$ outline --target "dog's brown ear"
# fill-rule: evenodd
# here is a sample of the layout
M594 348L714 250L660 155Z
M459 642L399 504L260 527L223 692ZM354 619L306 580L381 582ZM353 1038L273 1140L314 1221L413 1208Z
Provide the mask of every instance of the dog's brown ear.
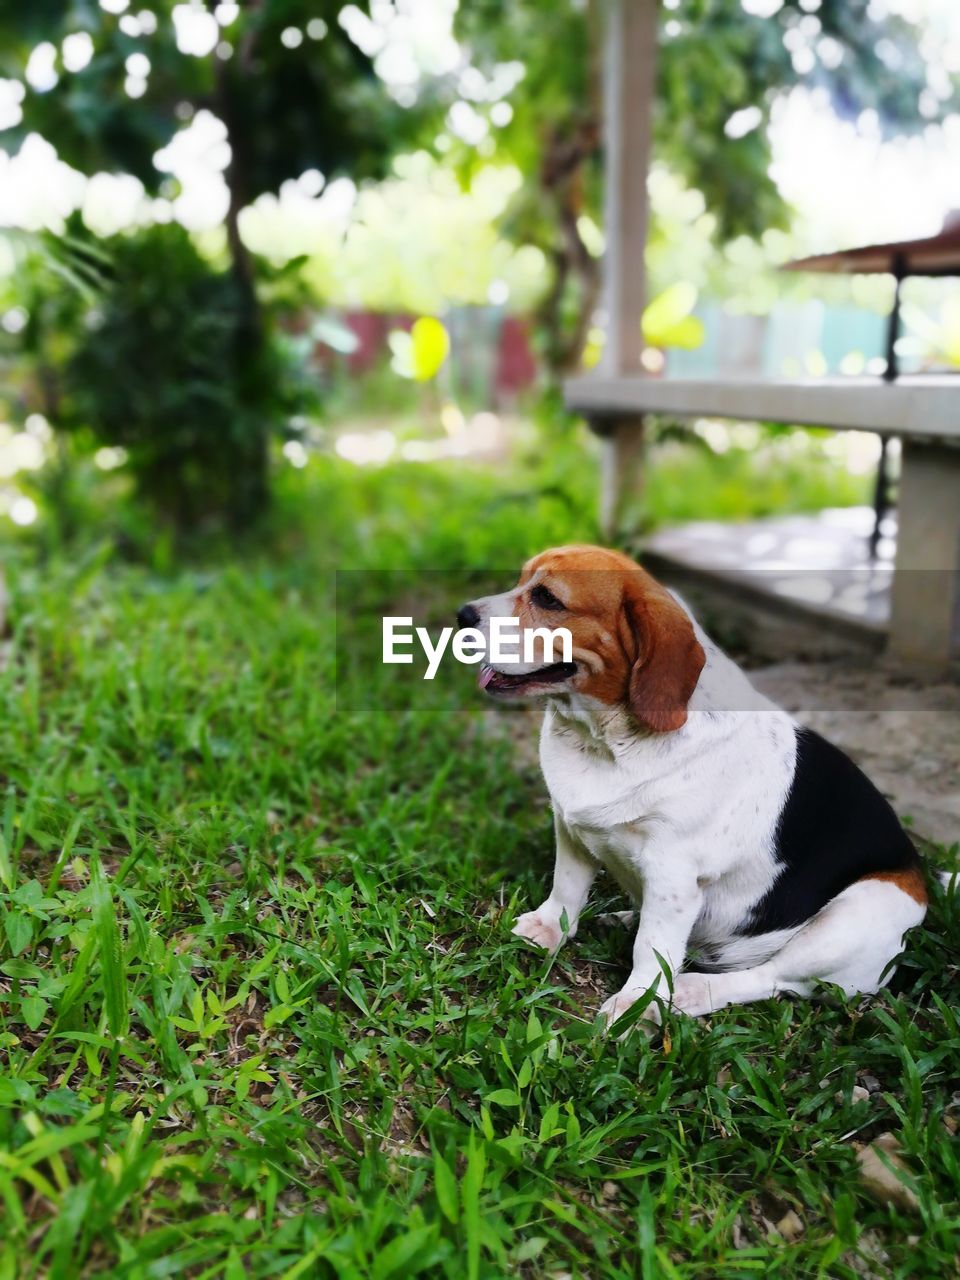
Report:
M631 574L624 592L624 608L636 641L636 657L629 678L628 701L633 714L642 725L656 732L666 732L680 729L687 721L687 708L705 662L705 653L697 639L689 616L668 591L640 569L635 575Z

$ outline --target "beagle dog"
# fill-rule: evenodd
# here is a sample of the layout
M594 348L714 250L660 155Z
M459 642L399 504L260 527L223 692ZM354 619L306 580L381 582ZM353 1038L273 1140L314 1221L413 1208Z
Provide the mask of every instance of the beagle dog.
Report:
M877 992L902 948L904 934L924 918L928 894L919 857L886 799L841 750L797 722L754 689L743 672L704 634L681 600L625 555L595 546L568 546L543 552L527 562L514 589L464 605L457 620L488 635L490 618L516 616L521 632L565 627L572 636L572 662L484 664L477 683L493 698L540 699L545 706L539 757L554 811L556 850L552 888L540 907L517 918L512 932L553 953L574 934L597 871L605 868L640 908L631 971L624 987L605 1002L600 1013L612 1024L642 997L650 1020L660 1017L654 994L693 1017L784 992L809 996L816 981L837 984L848 994Z

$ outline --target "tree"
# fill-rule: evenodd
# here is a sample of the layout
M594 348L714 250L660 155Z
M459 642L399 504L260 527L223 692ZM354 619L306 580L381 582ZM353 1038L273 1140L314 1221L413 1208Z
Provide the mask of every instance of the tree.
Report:
M723 240L785 224L789 214L769 173L770 153L766 129L776 97L798 84L827 89L836 114L847 119L872 109L886 134L920 128L956 109L956 88L931 106L918 28L896 16L878 18L868 0L676 0L662 8L654 152L671 170L704 194ZM554 265L553 283L541 308L548 360L557 372L577 364L598 292L598 263L584 237L583 214L599 219L601 136L601 0L477 0L461 7L458 31L476 66L492 78L496 66L517 59L525 68L524 78L511 99L512 119L496 131L498 153L516 162L527 179L507 218L512 234L538 244Z
M0 27L0 68L22 80L31 53L42 43L62 50L64 39L85 32L90 38L90 58L76 71L61 69L54 85L29 89L22 104L23 119L7 138L35 131L54 141L61 158L85 173L120 170L137 176L150 191L157 191L163 177L154 164L154 156L198 109L208 108L225 123L232 157L226 173L231 199L226 221L234 268L242 283L249 284L250 266L237 230L238 213L260 193L277 189L284 180L313 168L327 175L344 171L356 178L379 174L397 146L417 128L417 117L391 101L370 60L337 21L342 5L335 0L251 0L246 4L194 4L155 0L136 14L120 12L124 0L113 0L109 13L93 0L33 0L29 6L16 6ZM146 73L131 72L131 58L145 58ZM189 11L192 31L185 29L183 11Z
M239 233L239 213L261 193L276 190L283 181L315 168L327 177L342 171L357 179L381 173L396 148L417 131L421 117L392 101L371 62L338 22L342 6L337 0L249 0L245 5L150 0L135 11L119 0L102 7L94 0L31 0L31 4L12 6L0 26L0 72L27 82L20 123L4 137L14 142L33 130L54 142L62 160L85 173L117 170L138 176L149 192L158 192L164 179L153 157L196 111L206 108L225 123L231 156L225 175L230 194L225 224L237 316L228 371L243 399L258 403L257 389L249 381L263 372L266 336L255 284L255 264ZM266 500L266 423L257 461L251 453L246 462L259 471L253 486ZM48 72L30 82L27 70L40 47Z

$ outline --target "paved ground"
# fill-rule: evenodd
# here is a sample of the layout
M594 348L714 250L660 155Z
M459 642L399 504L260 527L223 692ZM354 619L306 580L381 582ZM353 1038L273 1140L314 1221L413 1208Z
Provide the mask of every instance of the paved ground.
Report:
M889 619L896 527L896 515L887 516L876 559L870 558L868 541L875 519L870 507L855 507L749 521L694 521L658 530L644 540L644 552L679 568L717 575L731 582L803 607L873 627L884 627Z
M912 818L913 828L922 836L949 846L960 841L960 686L953 684L920 684L886 670L879 664L834 662L824 663L790 662L751 671L753 682L775 701L849 752L892 802L903 819Z

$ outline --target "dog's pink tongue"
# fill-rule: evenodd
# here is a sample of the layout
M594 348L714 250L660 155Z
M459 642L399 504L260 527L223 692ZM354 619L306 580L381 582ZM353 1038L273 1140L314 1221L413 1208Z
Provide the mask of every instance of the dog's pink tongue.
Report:
M478 673L477 682L478 686L481 690L485 689L493 678L495 673L491 666L483 664Z

